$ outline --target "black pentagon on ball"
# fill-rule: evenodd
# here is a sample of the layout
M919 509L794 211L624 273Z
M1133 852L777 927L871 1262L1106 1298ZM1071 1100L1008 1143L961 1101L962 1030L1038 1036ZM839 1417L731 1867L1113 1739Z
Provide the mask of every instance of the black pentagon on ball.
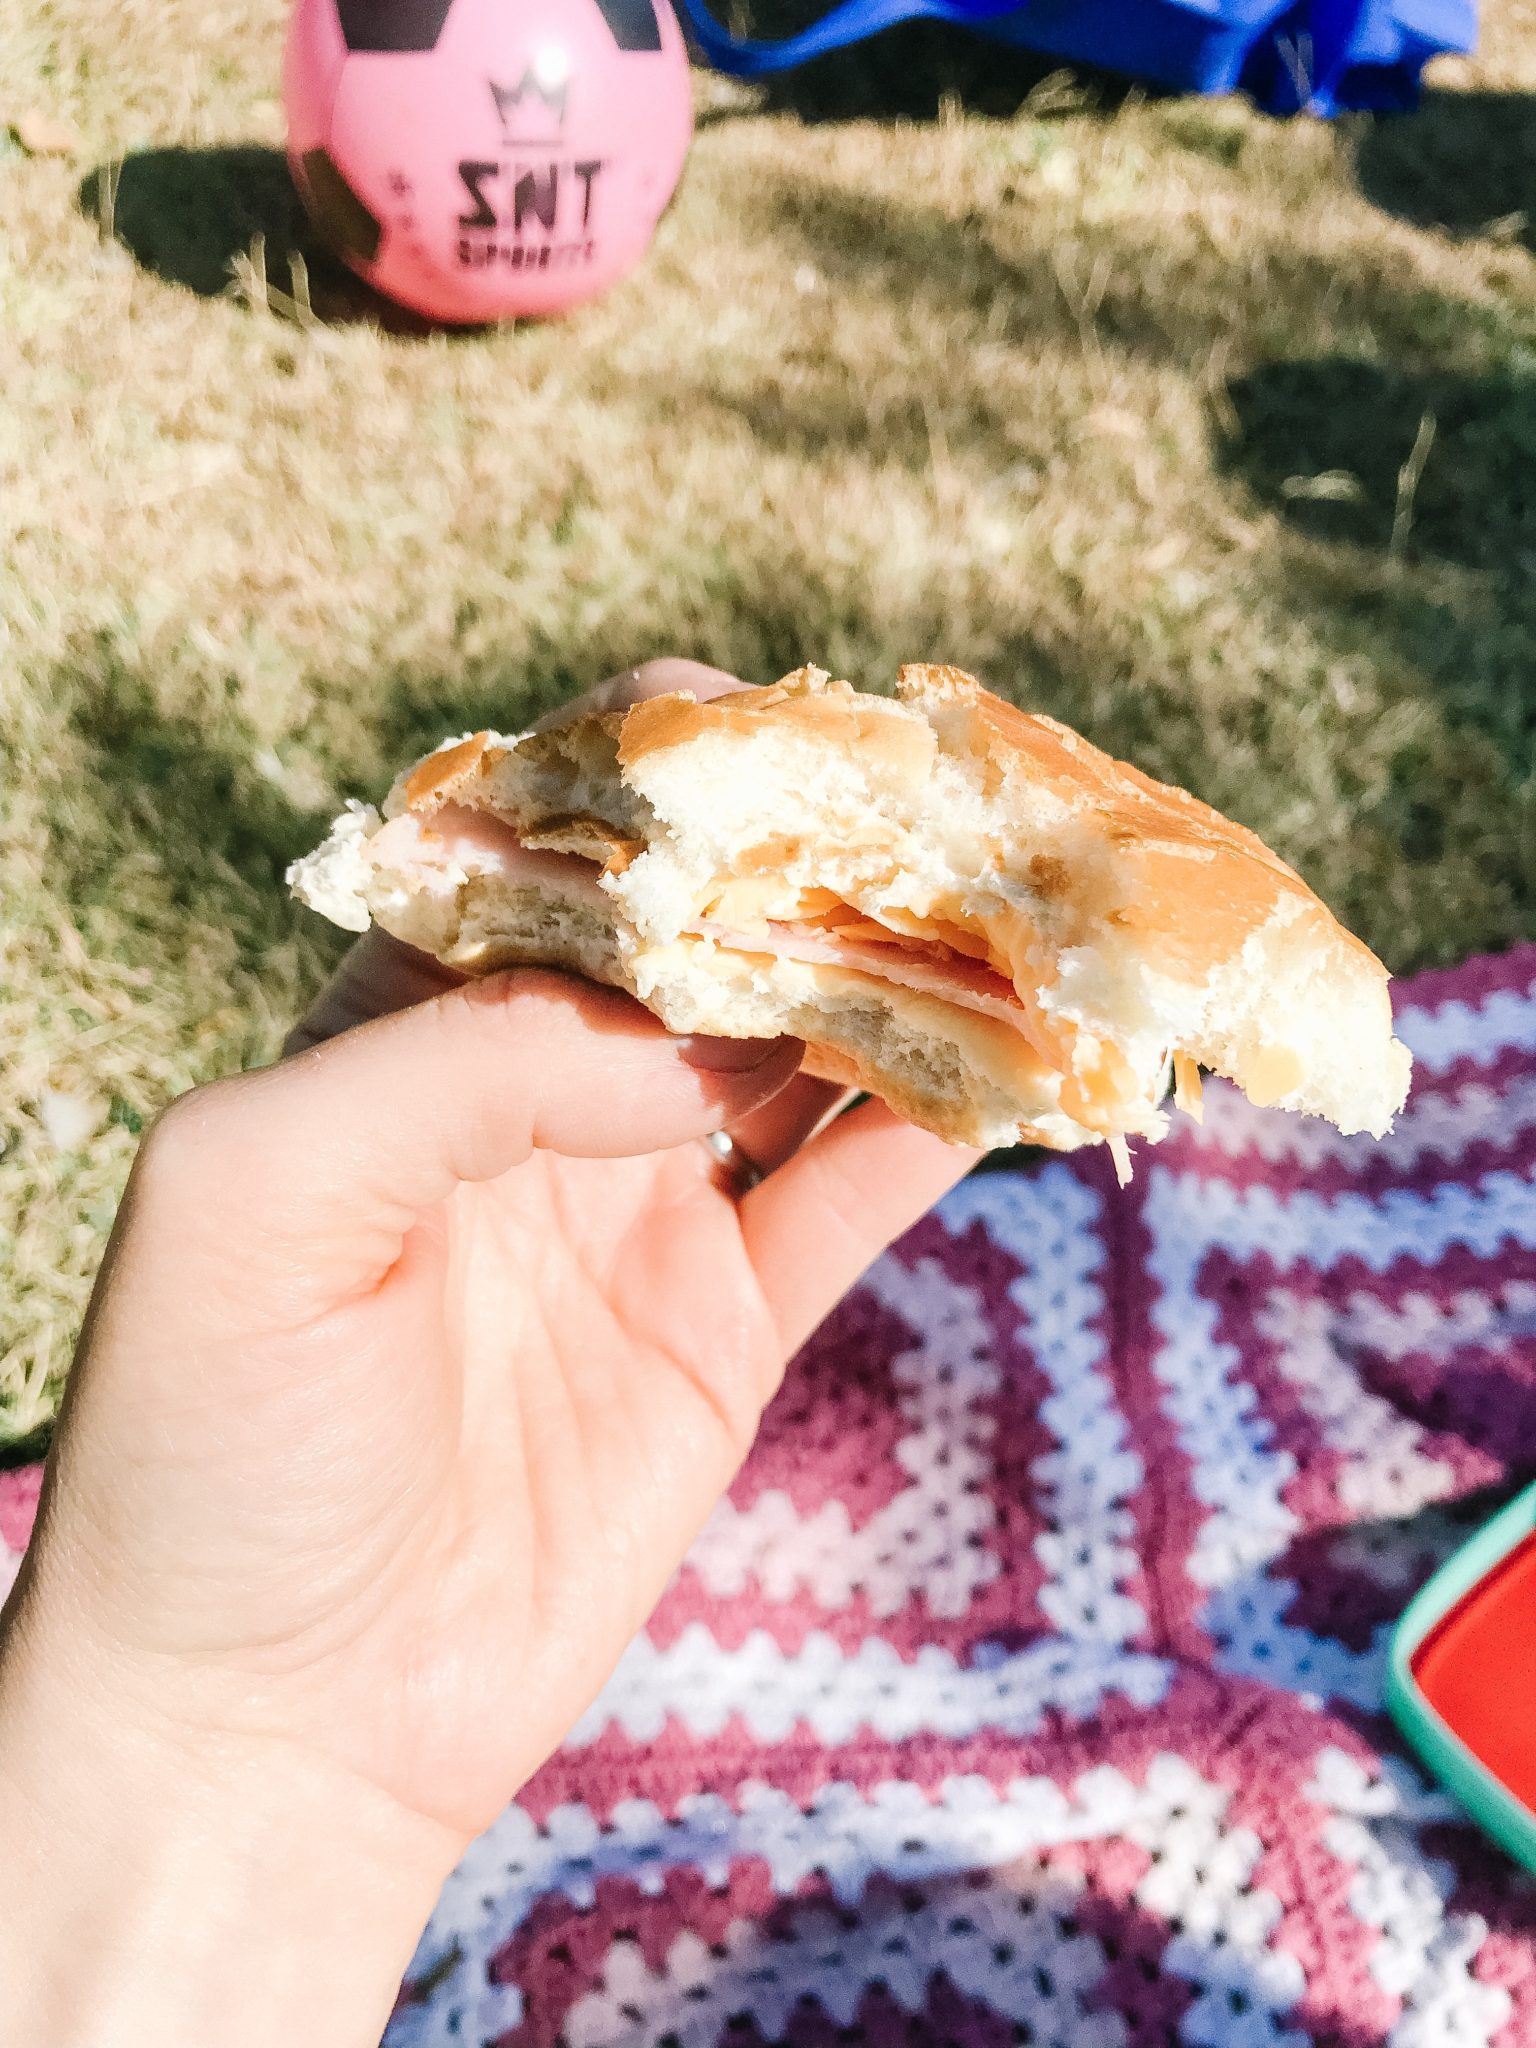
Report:
M409 53L430 51L437 43L454 0L335 0L346 47L353 52Z
M324 148L318 147L305 152L300 165L300 189L307 210L319 234L338 252L368 264L376 258L382 235L382 225L349 184Z
M625 52L659 51L662 47L659 25L653 0L596 0L619 49Z

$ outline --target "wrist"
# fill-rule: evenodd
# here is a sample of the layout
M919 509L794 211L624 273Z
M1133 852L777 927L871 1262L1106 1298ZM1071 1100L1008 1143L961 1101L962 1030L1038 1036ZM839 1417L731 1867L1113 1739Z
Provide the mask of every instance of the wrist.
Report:
M416 1941L460 1846L440 1827L293 1745L195 1730L124 1704L103 1670L86 1677L76 1659L49 1659L18 1616L0 1637L0 1862L9 1880L0 1926L0 2048L47 2041L52 2048L190 2048L216 2039L222 2048L375 2048Z

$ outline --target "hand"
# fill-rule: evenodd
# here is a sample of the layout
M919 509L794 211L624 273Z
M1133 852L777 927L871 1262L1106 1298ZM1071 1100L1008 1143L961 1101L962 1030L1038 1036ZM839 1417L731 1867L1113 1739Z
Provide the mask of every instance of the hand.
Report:
M441 1877L588 1705L741 1460L788 1357L874 1255L964 1171L972 1159L867 1102L822 1129L832 1093L796 1076L798 1045L673 1039L628 997L539 971L462 984L398 950L364 942L283 1065L193 1093L163 1117L137 1161L93 1301L48 1474L36 1538L6 1618L0 1669L0 1824L23 1913L0 1916L0 1978L30 2040L136 2041L132 1983L140 1981L147 2040L308 2043L372 2042ZM61 1895L121 1967L104 2028L81 1945L27 2008ZM721 1186L701 1136L725 1123L772 1173L739 1201ZM677 666L656 664L621 688L677 687ZM234 2006L216 1965L223 1929L242 1988ZM354 1930L343 1952L326 1917L342 1910Z

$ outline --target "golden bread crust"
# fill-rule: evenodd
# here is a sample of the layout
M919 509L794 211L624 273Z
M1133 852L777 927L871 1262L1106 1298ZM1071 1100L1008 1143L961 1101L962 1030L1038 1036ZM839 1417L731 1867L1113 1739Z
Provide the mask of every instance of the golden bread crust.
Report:
M1246 938L1283 912L1312 924L1320 937L1329 930L1363 959L1379 966L1370 950L1340 926L1304 881L1253 832L1180 788L1159 782L1132 764L1117 760L1048 715L1025 713L985 689L972 675L948 665L909 664L899 671L898 697L920 712L939 714L948 741L959 744L983 765L995 791L1015 779L1051 793L1076 812L1075 827L1113 847L1124 884L1117 902L1093 907L1125 927L1158 939L1182 974L1201 975L1238 951Z
M513 743L483 731L427 757L406 777L400 792L410 810L425 815L454 800L496 809L490 789L498 764L515 750L532 765L616 749L621 774L647 756L718 734L747 738L768 725L854 751L907 779L925 775L935 753L937 726L945 745L968 753L995 792L1011 783L1054 797L1070 813L1073 835L1114 851L1115 897L1081 906L1161 945L1181 975L1209 972L1279 914L1310 927L1319 941L1331 935L1360 959L1377 965L1374 954L1345 930L1295 872L1248 829L1186 792L1109 755L1051 717L1020 711L953 664L906 664L899 673L896 702L861 692L815 668L801 668L767 688L748 688L700 703L687 693L655 697L622 712L603 712ZM525 837L531 846L583 854L620 873L642 844L591 814L544 819ZM1083 884L1072 862L1036 858L1029 879L1046 901L1070 898Z
M410 773L400 788L408 809L426 815L448 801L460 799L468 785L480 777L494 735L482 731L428 755Z
M1167 1128L1159 1094L1169 1055L1232 1075L1254 1100L1328 1115L1344 1130L1385 1131L1408 1086L1409 1053L1392 1038L1385 969L1256 835L1187 794L1114 759L1053 719L1018 711L952 665L906 666L894 700L862 693L814 668L703 703L679 693L515 739L484 731L446 744L399 780L379 816L354 808L292 876L297 893L352 930L375 918L402 937L476 973L510 961L555 962L635 990L669 1028L804 1037L810 1071L879 1093L899 1111L950 1138L994 1144L1020 1135L1059 1147ZM423 839L393 825L403 810L431 826Z
M498 764L515 750L531 765L616 751L621 774L649 755L718 734L747 738L769 725L855 752L906 779L926 775L939 740L970 755L994 794L1013 784L1054 797L1070 814L1074 837L1112 849L1117 883L1113 900L1081 901L1085 912L1109 919L1166 950L1171 966L1191 977L1210 972L1279 915L1309 927L1317 942L1332 937L1362 961L1380 967L1371 951L1340 926L1302 879L1254 833L1191 795L1113 757L1048 715L1022 712L953 664L907 664L900 669L894 704L806 666L766 688L750 688L702 702L685 693L647 699L626 711L597 713L514 743L483 731L425 758L400 786L406 806L423 816L453 800L496 809L491 789ZM541 820L527 844L586 855L621 873L642 843L589 814ZM1046 901L1070 899L1084 887L1074 863L1036 858L1029 879Z
M979 1022L987 992L958 969L979 960L1011 988L1006 1026L1034 1050L1039 1076L1013 1065L995 1088L1019 1125L1054 1145L1165 1127L1157 1092L1170 1052L1233 1077L1254 1099L1328 1115L1345 1130L1386 1130L1408 1084L1409 1053L1392 1038L1385 968L1253 832L1101 750L1052 718L1020 711L950 664L904 666L894 700L861 692L815 668L703 702L681 693L586 717L515 740L484 731L441 748L401 779L384 808L428 819L451 803L500 819L518 852L576 856L599 869L628 973L683 933L747 958L758 950L731 930L769 933L766 960L708 1011L708 1029L792 1029L812 1040L812 1061L953 1137L983 1112L934 1054L931 1074L869 1034L869 984L857 948L914 939L935 957L876 970L886 1018L904 1019L905 1043L960 1046L973 1076L996 1062L997 1021ZM367 860L355 821L341 821L328 875L305 879L340 919L403 915L430 948L435 910L401 912L391 895L368 899ZM838 996L814 1016L777 1024L762 989L801 984L815 945L844 948L852 967L818 966L815 980ZM486 957L533 958L554 939L496 931L497 890L486 883L488 911L471 932ZM672 1028L693 1028L683 993L662 999L643 997ZM940 976L925 1007L901 980L921 967ZM570 941L584 960L593 942L584 924ZM505 859L469 833L471 856Z
M625 772L647 755L721 733L746 738L767 725L856 751L863 759L907 776L925 774L937 748L934 736L923 721L910 717L890 701L861 691L816 669L802 669L765 688L748 688L702 702L685 694L646 699L627 713L619 743L619 764Z

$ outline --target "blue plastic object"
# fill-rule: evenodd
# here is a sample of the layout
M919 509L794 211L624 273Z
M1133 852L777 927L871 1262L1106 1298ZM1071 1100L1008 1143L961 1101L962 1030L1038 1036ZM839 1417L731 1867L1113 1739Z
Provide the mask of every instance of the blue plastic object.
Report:
M1415 104L1421 68L1434 54L1470 51L1477 35L1476 0L1022 0L838 0L828 13L803 32L775 42L735 37L723 29L700 0L680 0L697 45L716 68L746 78L788 69L908 19L927 18L958 24L1047 55L1102 67L1170 90L1216 94L1242 90L1272 113L1329 116L1348 110L1399 110Z

